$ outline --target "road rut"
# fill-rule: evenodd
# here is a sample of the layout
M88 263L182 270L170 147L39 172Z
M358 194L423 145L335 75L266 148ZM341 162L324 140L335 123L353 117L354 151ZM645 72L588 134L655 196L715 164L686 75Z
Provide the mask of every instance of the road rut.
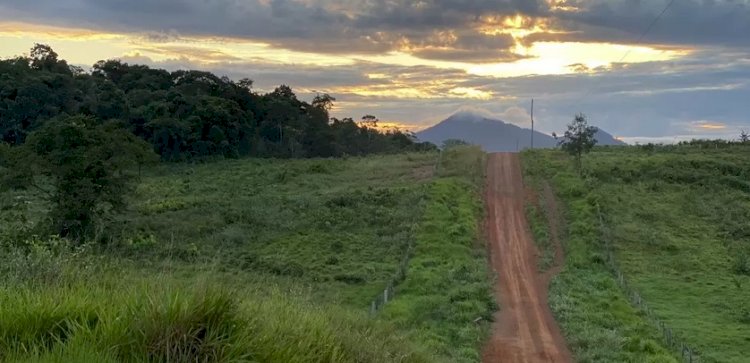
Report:
M488 212L485 227L487 231L491 264L498 277L495 288L496 294L501 310L496 314L492 335L483 352L483 363L510 362L572 362L571 354L549 308L547 301L548 277L540 274L537 268L535 246L526 221L524 189L518 154L505 153L489 154L487 166L487 182L485 196Z

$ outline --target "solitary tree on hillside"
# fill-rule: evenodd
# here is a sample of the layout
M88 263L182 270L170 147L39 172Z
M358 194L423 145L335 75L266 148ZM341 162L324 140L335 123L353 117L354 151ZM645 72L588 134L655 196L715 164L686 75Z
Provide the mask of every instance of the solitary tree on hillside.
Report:
M582 155L589 152L597 142L594 136L598 130L598 128L588 125L585 114L579 113L574 118L574 120L566 127L568 128L560 142L561 148L570 154L575 158L578 170L581 171Z

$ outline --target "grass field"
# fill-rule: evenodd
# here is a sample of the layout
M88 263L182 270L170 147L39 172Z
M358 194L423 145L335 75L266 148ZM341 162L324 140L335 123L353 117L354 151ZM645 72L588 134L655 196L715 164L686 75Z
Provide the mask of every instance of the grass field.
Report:
M335 160L292 161L250 160L229 161L196 167L182 164L166 166L147 177L138 189L134 209L124 220L125 235L136 237L130 242L136 246L146 245L146 251L158 263L180 260L177 269L195 269L196 265L229 275L248 274L311 287L313 294L328 302L365 307L392 276L424 211L425 199L437 154L412 154L405 156L392 156Z
M446 151L435 176L436 153L311 160L239 160L200 164L167 164L145 171L127 212L108 221L95 242L73 247L59 238L33 237L33 225L42 220L45 204L31 191L6 193L0 217L9 222L0 227L3 260L0 296L0 348L8 361L48 362L87 361L212 361L305 362L476 361L494 307L482 242L477 231L482 212L479 200L483 153L474 147ZM368 317L369 304L394 276L410 243L414 246L406 279L396 287L396 299L375 317Z
M605 263L605 252L601 232L598 227L597 206L601 209L619 267L632 287L639 292L657 318L673 329L675 335L695 349L703 362L745 362L750 354L750 322L747 303L750 299L748 257L750 250L750 230L747 223L750 199L747 177L750 173L749 148L722 144L708 148L696 146L660 147L601 148L586 156L582 178L573 170L569 160L557 151L529 152L524 155L528 177L550 179L565 206L568 229L565 244L568 256L565 271L552 283L551 304L579 360L595 362L608 361L667 361L671 359L657 329L640 311L636 311L626 300Z

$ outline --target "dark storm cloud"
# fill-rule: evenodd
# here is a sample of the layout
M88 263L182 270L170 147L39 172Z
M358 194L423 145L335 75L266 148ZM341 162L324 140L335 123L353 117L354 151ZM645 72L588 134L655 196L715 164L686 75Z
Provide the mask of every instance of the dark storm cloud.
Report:
M481 35L474 30L483 19L519 14L546 19L561 33L536 33L522 40L527 43L542 40L575 41L610 41L632 43L663 8L667 1L623 0L592 1L573 0L567 2L579 11L553 11L545 0L270 0L159 0L155 1L143 0L0 0L0 19L68 26L82 26L102 29L150 34L178 34L244 38L263 41L288 49L329 53L381 53L411 45L410 51L418 56L432 59L474 62L505 61L512 59L508 52L514 41L505 35L497 37ZM746 0L680 0L675 2L644 41L668 45L750 45L750 2ZM446 31L456 32L459 36L440 50L435 34Z
M648 43L695 45L728 45L745 46L750 44L750 0L676 0L672 4L642 41ZM607 0L605 1L571 1L580 9L576 12L556 12L553 17L559 27L578 32L566 35L555 34L537 35L537 38L580 40L618 41L634 42L671 0L648 1L642 0Z
M68 1L42 0L10 1L4 0L0 2L0 16L6 20L22 20L38 23L71 26L92 25L99 28L133 32L174 31L185 34L262 39L305 38L316 38L328 34L336 37L345 25L345 16L327 11L316 5L307 5L290 0L272 0L267 6L258 0L241 1L237 0L219 0L215 1L193 0L74 0Z
M387 30L392 29L423 29L446 28L464 28L482 16L523 14L533 16L548 15L548 9L545 1L537 0L435 0L421 1L399 0L377 0L375 1L364 1L361 15L355 20L355 25L367 28Z

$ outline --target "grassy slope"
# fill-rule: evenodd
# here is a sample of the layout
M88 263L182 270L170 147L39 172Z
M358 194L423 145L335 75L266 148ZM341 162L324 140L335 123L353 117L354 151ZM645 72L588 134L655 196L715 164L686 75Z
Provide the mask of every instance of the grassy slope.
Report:
M466 149L446 154L438 181L431 183L435 154L416 154L333 160L240 160L201 165L165 165L145 173L130 212L112 226L108 235L119 247L95 253L85 250L72 253L40 239L26 246L34 253L5 253L3 296L7 302L18 301L20 293L32 301L59 301L59 306L51 303L49 309L62 313L51 320L59 322L78 321L74 317L94 310L109 325L121 311L139 310L137 304L153 294L146 282L158 275L176 295L188 297L200 292L190 287L199 280L229 288L232 302L241 307L233 314L245 327L230 336L271 331L290 338L286 340L247 343L238 351L283 350L290 354L311 353L291 361L329 361L324 354L341 354L342 361L438 361L443 358L421 353L422 344L452 360L469 360L476 355L486 325L473 323L475 317L491 314L489 283L481 246L474 245L479 213L476 186L481 177L480 153ZM369 302L392 277L410 239L416 242L413 264L429 259L450 267L437 271L452 273L457 277L446 283L442 274L421 274L418 266L397 291L393 313L382 314L379 324L363 318ZM90 337L100 335L98 323L64 345L23 345L40 351L23 351L20 357L32 361L68 361L80 356L82 360L105 361L102 351L111 351L107 342L92 343ZM34 221L43 207L33 194L14 193L14 203L0 213L16 221L18 213ZM456 292L451 300L436 299L431 306L435 313L415 327L412 313L427 307L414 305L433 299L438 285ZM445 207L461 209L455 223L440 224ZM435 241L458 244L443 246L463 255L446 257L445 250L425 248ZM22 305L0 317L0 328L12 325ZM414 278L425 280L434 290L409 290ZM200 307L200 303L187 301L174 309L191 311ZM366 340L360 358L351 359L358 341ZM299 328L284 322L309 318L312 322ZM267 320L262 328L248 323L260 315ZM33 337L45 336L45 324L28 334ZM262 361L290 361L287 356L256 358ZM134 354L146 354L151 344L134 347ZM417 347L401 342L400 334L408 334ZM335 334L333 338L312 341L318 334ZM433 235L448 230L455 240ZM271 305L257 296L275 295ZM185 332L184 322L176 320L178 330ZM119 340L116 330L109 343ZM295 339L311 348L294 345ZM59 286L79 286L67 290ZM390 327L394 321L400 330ZM281 303L282 309L270 308ZM86 280L91 286L80 286Z
M750 354L750 271L744 258L750 251L750 229L747 224L750 207L750 196L747 181L750 170L747 148L707 150L692 149L656 152L602 153L592 160L591 173L604 182L601 190L622 270L662 319L690 344L698 349L702 359L707 362L745 362Z
M586 159L586 173L589 177L585 182L570 173L568 164L551 153L526 154L526 160L554 175L559 193L569 206L570 242L590 228L593 217L592 204L601 204L609 228L621 270L659 318L674 329L675 334L697 349L703 362L744 362L750 354L750 308L750 282L747 256L750 251L750 230L747 226L750 198L747 177L750 173L750 161L747 157L747 148L735 147L717 149L677 148L655 148L603 149L593 153ZM584 277L566 274L557 283L584 281ZM596 236L585 242L593 253L598 253ZM590 261L573 261L568 264L596 265ZM610 305L608 311L621 310Z
M523 153L524 168L527 178L546 178L551 182L562 201L561 206L568 224L563 240L566 256L566 263L562 271L552 282L549 295L551 307L577 360L583 362L675 362L671 354L660 345L657 331L644 320L640 313L631 307L604 263L598 230L594 227L596 222L594 202L588 195L590 188L571 168L568 160L559 154L547 151L536 151Z

